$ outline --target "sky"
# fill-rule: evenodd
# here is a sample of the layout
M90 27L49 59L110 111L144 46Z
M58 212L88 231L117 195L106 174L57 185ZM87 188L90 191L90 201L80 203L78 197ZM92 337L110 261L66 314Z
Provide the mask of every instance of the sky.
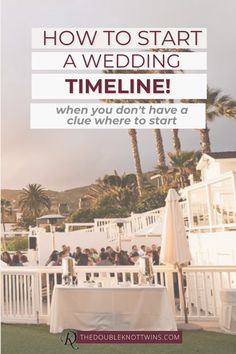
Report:
M213 88L219 88L236 99L235 67L236 59L236 48L235 44L236 24L235 20L236 6L235 0L145 0L2 0L2 173L2 188L21 189L29 183L41 183L45 188L59 191L90 184L103 175L112 173L116 169L119 173L135 171L128 132L123 130L30 130L31 80L31 28L36 27L175 27L206 27L208 31L208 85ZM219 118L211 126L212 151L236 150L236 120L227 120ZM138 139L143 171L153 170L157 163L153 131L138 130ZM183 150L199 149L199 132L187 130L180 132ZM166 151L172 151L171 131L162 131Z

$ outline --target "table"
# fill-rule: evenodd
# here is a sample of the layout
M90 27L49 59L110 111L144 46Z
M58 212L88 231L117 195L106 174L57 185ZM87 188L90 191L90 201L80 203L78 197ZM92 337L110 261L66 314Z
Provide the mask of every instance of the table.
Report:
M220 325L223 330L227 332L232 334L236 334L236 290L235 288L233 289L223 289L220 291L220 295L222 303L221 309L220 320Z
M134 287L94 288L85 288L61 286L55 286L54 289L52 299L50 321L50 333L59 333L68 328L80 330L176 330L176 322L168 296L166 288L161 286L155 287L142 287L138 286Z

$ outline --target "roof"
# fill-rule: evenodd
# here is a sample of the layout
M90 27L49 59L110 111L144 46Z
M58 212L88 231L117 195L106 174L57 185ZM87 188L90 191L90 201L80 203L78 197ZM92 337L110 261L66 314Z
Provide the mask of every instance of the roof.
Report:
M64 219L65 217L59 214L47 214L49 215L44 215L40 217L37 218L37 220L53 219Z
M224 152L211 152L206 154L215 159L221 159L236 158L236 151L226 151Z
M204 164L208 159L209 161L209 158L218 160L223 159L236 159L236 151L227 151L223 152L217 152L203 153L196 167L197 170L200 170L203 166L204 168Z

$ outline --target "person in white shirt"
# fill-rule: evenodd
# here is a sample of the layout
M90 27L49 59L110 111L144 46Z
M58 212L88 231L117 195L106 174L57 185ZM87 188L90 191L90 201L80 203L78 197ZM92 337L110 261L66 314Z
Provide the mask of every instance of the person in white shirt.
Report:
M139 256L141 257L145 256L146 252L146 246L144 245L143 244L140 248L139 252Z

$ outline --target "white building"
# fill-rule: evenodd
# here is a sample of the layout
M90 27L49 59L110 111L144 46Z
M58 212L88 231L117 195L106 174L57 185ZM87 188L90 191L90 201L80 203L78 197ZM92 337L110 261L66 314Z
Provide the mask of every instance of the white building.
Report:
M201 171L201 176L202 182L193 184L184 190L184 195L186 199L184 210L188 231L190 245L193 257L193 264L211 264L219 265L227 264L229 265L236 264L236 152L220 152L203 154L196 168Z
M197 169L201 171L201 177L202 181L206 181L216 177L221 176L220 175L230 171L236 171L236 151L232 151L228 152L217 152L205 154L203 154L197 166Z

